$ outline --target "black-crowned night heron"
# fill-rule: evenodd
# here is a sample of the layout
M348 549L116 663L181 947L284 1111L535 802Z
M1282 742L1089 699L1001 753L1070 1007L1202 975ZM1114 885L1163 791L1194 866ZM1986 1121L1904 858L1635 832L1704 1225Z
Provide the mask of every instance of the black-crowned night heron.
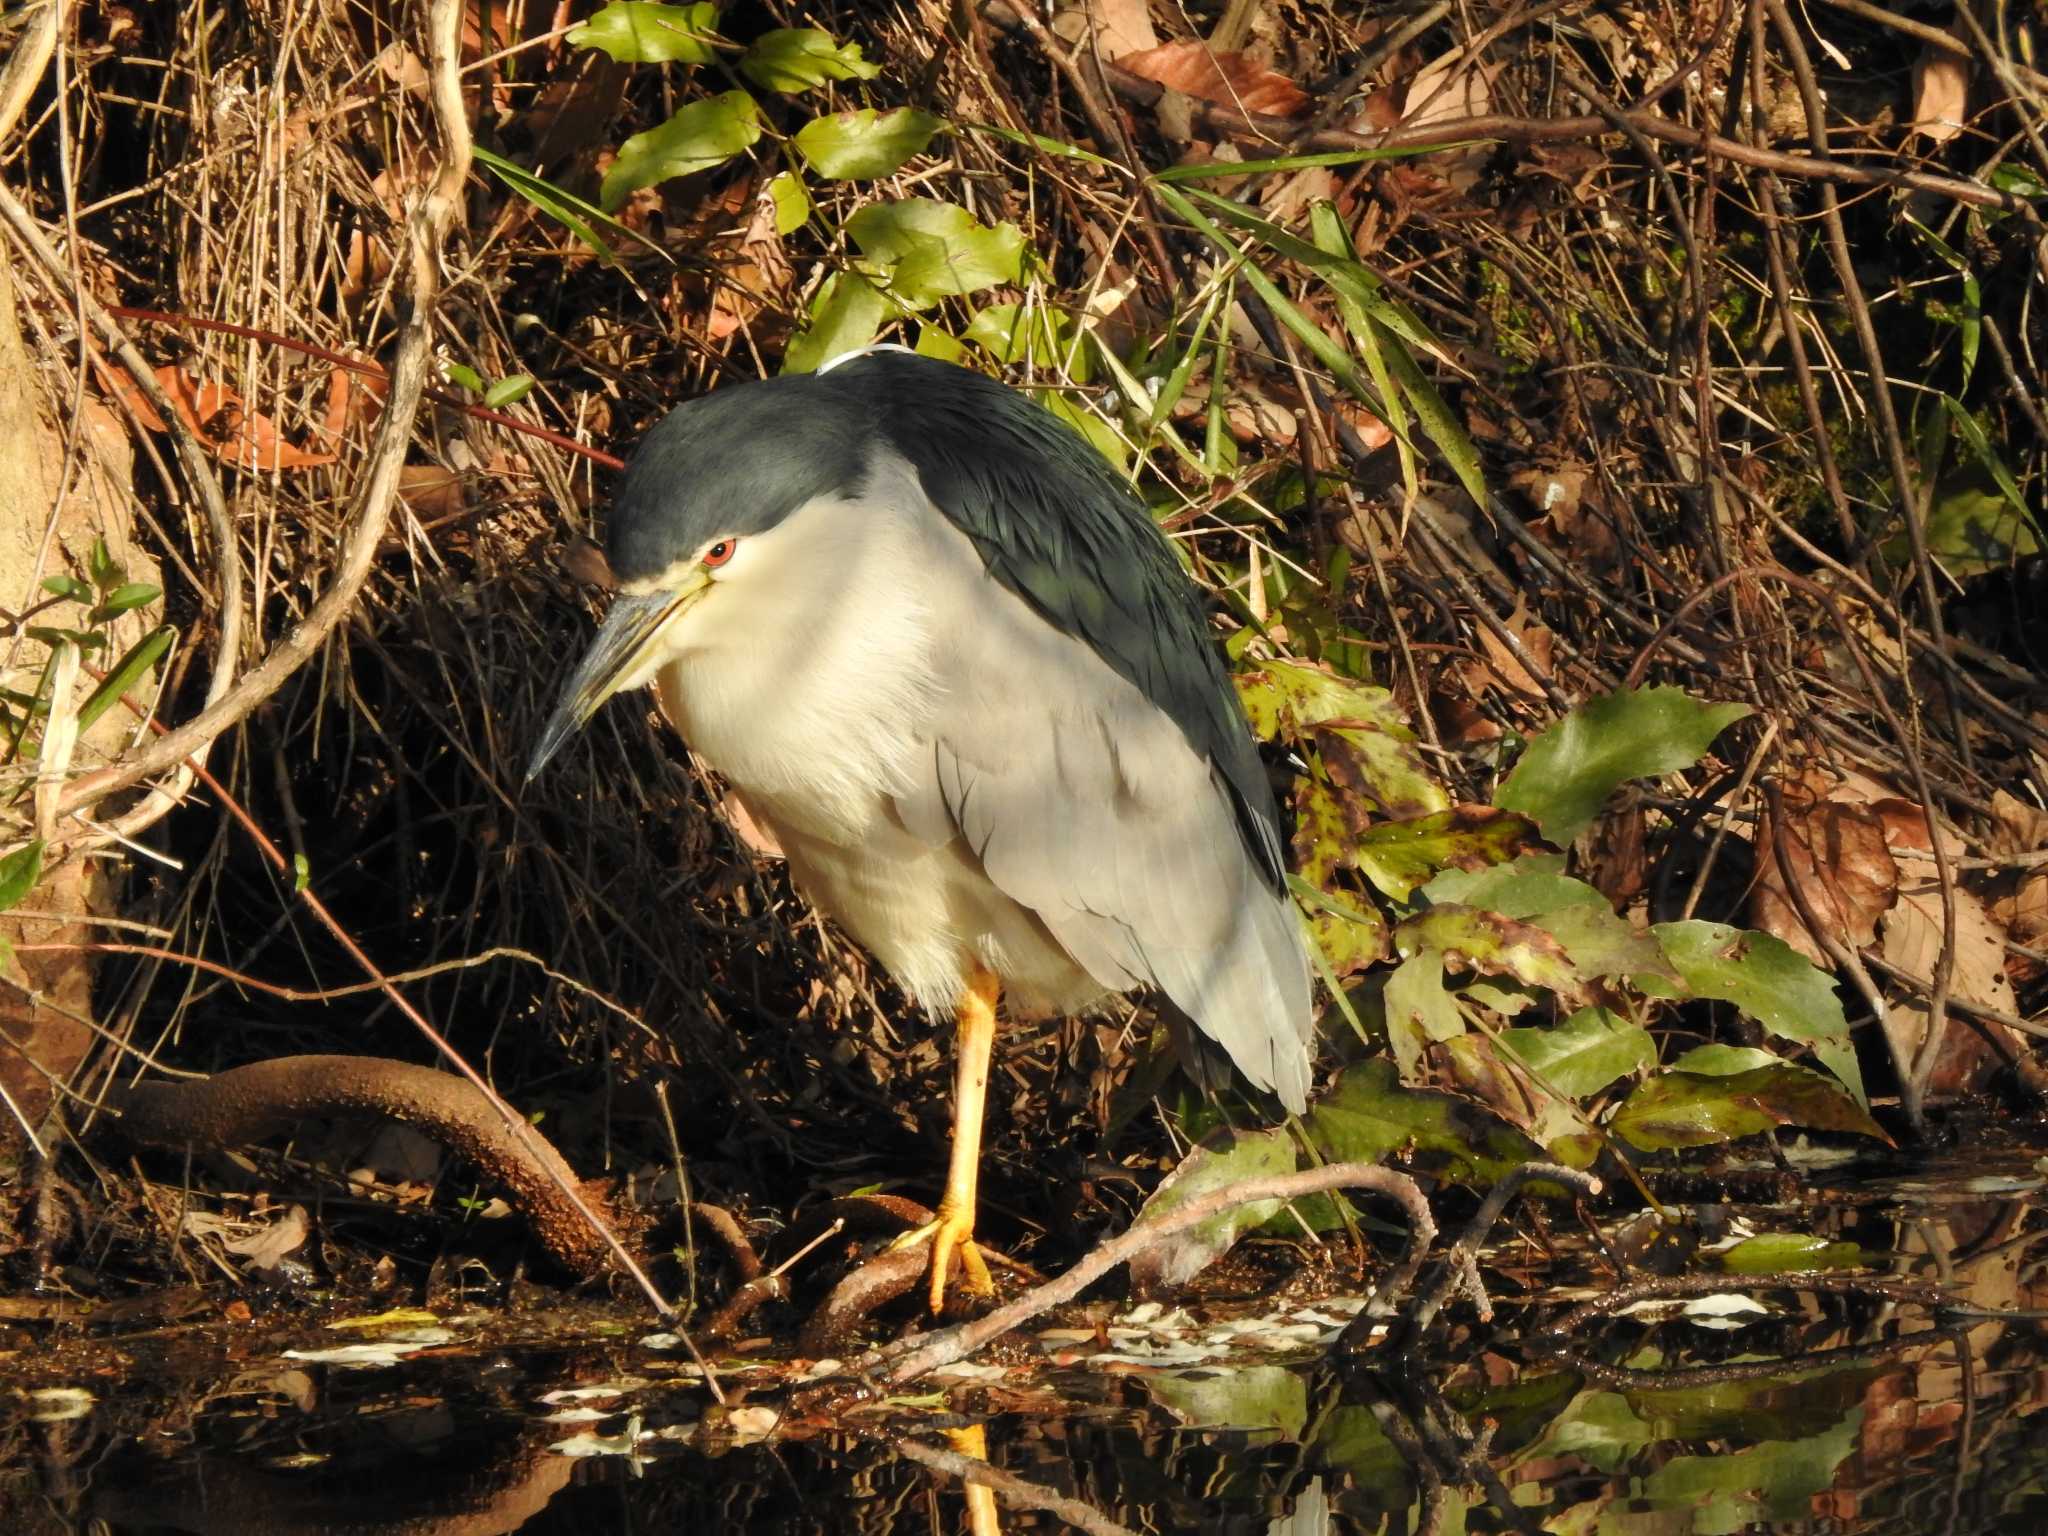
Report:
M822 371L722 389L677 408L647 436L628 468L609 523L608 551L620 595L535 747L529 779L608 696L652 682L667 718L781 846L798 887L866 947L925 1010L955 1015L959 1032L953 1148L943 1200L931 1228L931 1307L939 1311L956 1251L970 1292L990 1289L973 1242L979 1148L999 990L1017 1015L1080 1014L1131 988L1158 989L1255 1084L1299 1112L1310 1088L1310 978L1301 930L1287 892L1275 801L1194 588L1144 506L1082 438L1028 398L971 371L887 347L853 354Z

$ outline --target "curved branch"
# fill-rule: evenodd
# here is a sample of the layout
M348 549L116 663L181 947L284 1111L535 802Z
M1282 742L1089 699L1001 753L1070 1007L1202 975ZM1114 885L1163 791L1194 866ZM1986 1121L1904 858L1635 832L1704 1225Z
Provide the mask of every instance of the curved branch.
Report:
M120 1115L119 1130L132 1141L161 1147L222 1149L278 1135L313 1116L370 1115L405 1122L459 1154L505 1189L511 1203L526 1216L537 1242L564 1268L584 1278L603 1273L610 1250L566 1193L579 1188L585 1203L605 1207L598 1191L580 1181L552 1145L539 1135L518 1136L482 1094L463 1078L432 1068L375 1057L301 1055L251 1064L195 1081L152 1081L110 1091L106 1104Z

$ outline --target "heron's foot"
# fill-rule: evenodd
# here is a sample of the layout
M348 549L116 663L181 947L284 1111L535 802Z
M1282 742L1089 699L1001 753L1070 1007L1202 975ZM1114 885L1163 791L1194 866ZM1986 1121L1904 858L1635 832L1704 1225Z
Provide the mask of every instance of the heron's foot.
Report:
M973 1240L974 1219L971 1210L951 1209L942 1202L936 1220L905 1233L890 1244L890 1251L899 1251L930 1243L931 1251L929 1266L929 1307L934 1316L943 1312L953 1259L957 1253L963 1275L962 1288L971 1297L993 1297L995 1289L985 1258Z

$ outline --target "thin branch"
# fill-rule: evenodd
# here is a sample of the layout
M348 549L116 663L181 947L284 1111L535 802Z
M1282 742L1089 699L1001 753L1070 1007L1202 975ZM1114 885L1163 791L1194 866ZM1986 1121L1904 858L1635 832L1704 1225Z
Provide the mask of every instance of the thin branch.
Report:
M1079 1295L1088 1285L1137 1255L1218 1214L1251 1202L1295 1199L1311 1194L1351 1188L1371 1189L1401 1204L1413 1228L1409 1247L1375 1293L1376 1302L1404 1293L1434 1240L1437 1228L1424 1195L1411 1177L1375 1164L1347 1162L1281 1175L1252 1179L1207 1193L1155 1219L1143 1221L1096 1248L1064 1274L973 1321L935 1332L918 1334L866 1356L851 1368L858 1375L887 1367L886 1380L897 1385L964 1358L1032 1318Z

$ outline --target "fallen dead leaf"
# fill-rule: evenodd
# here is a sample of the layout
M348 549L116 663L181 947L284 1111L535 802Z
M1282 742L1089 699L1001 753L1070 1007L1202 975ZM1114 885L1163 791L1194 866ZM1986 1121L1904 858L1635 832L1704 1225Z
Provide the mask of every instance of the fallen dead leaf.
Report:
M1989 840L1989 851L1998 856L2048 850L2048 812L2026 803L2002 789L1994 793L1992 809L1996 830Z
M335 454L305 451L283 438L270 417L248 410L241 396L226 385L197 381L179 365L166 365L155 370L155 377L180 417L207 450L225 462L243 468L266 471L286 471L333 463ZM153 431L168 431L168 426L126 372L109 371L115 388L140 420Z
M1758 830L1756 857L1757 880L1751 894L1750 918L1754 926L1774 935L1824 969L1832 968L1833 960L1802 919L1800 900L1839 945L1857 951L1874 941L1879 918L1891 908L1898 894L1899 868L1887 841L1883 817L1869 808L1818 796L1810 784L1794 783L1781 795L1782 818L1766 816ZM1789 867L1797 892L1789 887L1781 862Z
M440 517L463 510L466 505L462 490L462 476L444 466L432 464L406 464L400 470L398 495L415 514L428 518Z
M1962 132L1969 118L1967 102L1971 67L1969 61L1925 44L1913 68L1913 99L1909 117L1910 130L1937 144L1947 143Z
M1935 865L1927 858L1901 857L1897 900L1881 921L1881 955L1886 963L1924 982L1931 982L1938 967L1944 932L1943 902ZM2016 1012L2012 983L2004 963L2008 931L1978 891L1960 886L1955 890L1955 964L1951 984L1951 997L2007 1013ZM1899 795L1894 787L1853 770L1816 781L1834 801L1863 804L1883 822L1887 843L1895 850L1932 851L1938 834L1943 853L1958 858L1968 851L1960 836L1942 827L1937 833L1923 807ZM1998 1068L2001 1060L1984 1035L2001 1032L2015 1051L2021 1046L2002 1026L1986 1025L1984 1031L1950 1020L1928 1090L1930 1099L1953 1097L1973 1090ZM1895 1061L1915 1061L1929 1031L1930 1015L1924 996L1896 993L1886 1002L1885 1031Z
M2002 923L2015 943L2037 951L2048 944L2048 871L2036 871L2023 875L2005 894L1991 900L1991 913L1995 921ZM2041 963L2016 953L2007 962L2007 979L2016 983L2035 980L2042 972Z
M1492 109L1491 83L1501 66L1474 64L1462 49L1455 48L1424 66L1407 85L1400 125L1411 129L1464 118L1487 115ZM1481 165L1493 151L1490 145L1478 144L1422 156L1417 163L1428 167L1457 191L1466 191L1477 183Z
M1474 688L1504 689L1518 702L1540 706L1547 698L1540 683L1516 653L1487 625L1476 628L1484 659L1465 663L1464 672ZM1550 671L1555 642L1551 630L1530 618L1524 601L1518 598L1516 607L1502 622L1532 662L1546 671Z
M1195 98L1252 114L1288 118L1305 112L1311 99L1291 79L1241 53L1216 53L1200 42L1184 39L1118 58L1120 68Z
M1470 62L1463 48L1455 48L1427 64L1409 81L1400 122L1404 128L1418 128L1437 122L1488 114L1492 106L1490 86L1499 66L1477 66Z
M1131 54L1154 49L1158 44L1158 37L1150 17L1148 0L1089 0L1084 9L1094 26L1095 42L1100 58L1119 60Z
M1955 892L1955 960L1951 996L2010 1014L2016 1010L2013 989L2004 965L2007 931L1976 892L1960 887ZM1938 965L1943 939L1943 909L1940 889L1931 865L1922 865L1923 874L1909 868L1900 883L1897 903L1883 924L1883 958L1891 965L1922 980L1932 980ZM1929 1088L1931 1100L1973 1091L1999 1064L1999 1058L1976 1029L1950 1022ZM1929 1011L1923 998L1908 995L1888 1002L1884 1025L1897 1059L1915 1060L1929 1029Z

